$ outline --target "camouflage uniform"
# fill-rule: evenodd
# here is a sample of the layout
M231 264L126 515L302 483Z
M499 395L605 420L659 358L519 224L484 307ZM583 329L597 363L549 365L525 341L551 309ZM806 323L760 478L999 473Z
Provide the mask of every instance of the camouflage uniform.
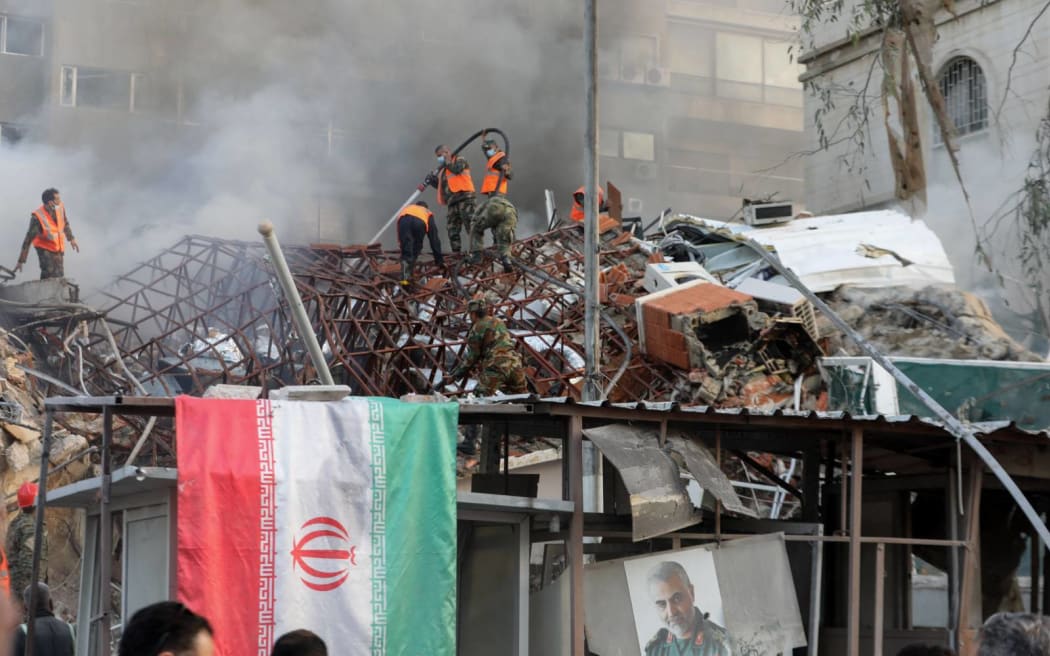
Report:
M447 227L452 251L458 253L462 250L461 231L470 236L472 222L475 212L475 193L471 191L453 193L449 188L447 179L449 174L458 175L469 168L468 160L457 156L446 167L446 175L441 176L441 197L447 199Z
M515 349L514 341L503 321L494 317L486 316L477 320L468 333L466 351L460 364L450 375L455 380L468 374L477 366L480 370L476 392L480 396L490 396L499 391L509 394L522 394L528 392L521 360Z
M688 639L680 639L673 635L669 629L663 628L645 645L645 656L733 656L732 640L727 631L716 624L705 619L700 611L694 607L694 623Z
M29 586L32 575L32 564L35 539L35 510L31 509L27 511L23 510L9 526L7 539L6 550L9 560L10 582L12 597L21 600L22 592ZM45 526L41 548L40 570L42 579L46 578L48 555L48 545L47 534Z
M502 258L508 257L511 244L514 240L517 220L517 211L513 204L504 196L500 194L494 194L478 208L473 220L470 249L472 254L480 251L484 243L484 234L487 229L492 230L494 244Z

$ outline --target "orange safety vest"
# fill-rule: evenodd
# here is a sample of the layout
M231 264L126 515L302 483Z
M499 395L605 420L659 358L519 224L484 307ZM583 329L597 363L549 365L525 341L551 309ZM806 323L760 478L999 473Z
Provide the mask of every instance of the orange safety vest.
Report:
M64 252L65 244L64 232L66 224L64 210L64 206L60 204L56 207L54 220L44 205L33 212L41 227L42 231L32 242L33 246L55 252Z
M418 205L411 205L406 207L401 216L411 216L419 219L423 221L425 225L425 231L429 233L430 220L432 219L433 215L429 210Z
M468 167L458 174L448 175L447 167L443 167L439 172L438 191L438 203L443 206L447 206L449 200L444 197L443 190L444 183L447 177L447 183L451 194L466 192L475 192L475 187Z
M0 547L0 593L7 597L10 597L10 582L8 560L5 551Z
M498 152L488 160L486 168L486 175L483 181L482 193L490 194L497 191L497 183L499 183L498 193L506 194L507 190L507 178L494 166L507 156L504 152Z
M584 212L583 203L576 199L577 194L585 194L585 189L582 185L573 195L573 207L570 214L570 217L573 221L580 222L584 221ZM598 197L599 213L601 208L604 203L604 197L603 190L599 187L597 192Z

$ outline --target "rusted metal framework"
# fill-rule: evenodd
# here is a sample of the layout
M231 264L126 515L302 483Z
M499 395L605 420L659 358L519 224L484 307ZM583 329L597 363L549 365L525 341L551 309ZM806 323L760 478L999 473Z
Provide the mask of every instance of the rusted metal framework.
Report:
M527 238L515 244L516 270L507 274L491 258L479 265L466 265L457 255L447 257L448 270L427 262L417 268L425 282L405 289L397 284L398 255L375 246L319 246L286 248L287 259L336 382L349 385L355 394L389 396L440 390L454 397L471 389L446 388L442 373L451 369L461 355L469 325L465 315L465 302L480 291L489 299L494 313L504 319L517 339L534 389L538 394L580 397L583 365L582 333L583 305L578 284L582 276L581 234L573 227ZM156 394L201 393L214 383L273 386L314 382L315 374L294 329L262 244L190 236L120 277L92 302L101 309L136 383L116 366L106 333L95 324L86 340L85 391L94 394L134 391ZM669 400L679 376L666 367L643 359L637 351L633 313L615 310L602 322L603 372L611 400ZM610 265L645 256L628 240L607 240L602 259Z

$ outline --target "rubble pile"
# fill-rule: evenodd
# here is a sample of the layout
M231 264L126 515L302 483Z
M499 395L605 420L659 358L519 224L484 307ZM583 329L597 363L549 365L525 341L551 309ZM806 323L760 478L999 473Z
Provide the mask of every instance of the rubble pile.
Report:
M921 288L895 287L877 289L841 288L829 296L828 301L833 309L866 339L885 352L900 356L959 359L973 359L1038 362L1042 359L1013 340L993 318L985 303L975 296L951 286L932 285ZM831 352L854 353L856 347L847 341L843 343L835 342Z
M0 327L0 440L3 446L0 461L0 490L5 498L0 514L0 540L6 541L6 527L17 511L16 494L23 482L38 480L42 450L42 390L31 375L23 367L33 368L34 358L27 344ZM77 605L77 596L80 553L80 531L79 521L74 510L52 509L47 512L51 528L47 579L50 583L58 614L67 616ZM80 480L95 473L88 454L89 442L83 435L96 435L92 431L72 432L61 425L54 427L50 460L53 473L48 485L56 487ZM70 421L77 421L78 417L69 416Z

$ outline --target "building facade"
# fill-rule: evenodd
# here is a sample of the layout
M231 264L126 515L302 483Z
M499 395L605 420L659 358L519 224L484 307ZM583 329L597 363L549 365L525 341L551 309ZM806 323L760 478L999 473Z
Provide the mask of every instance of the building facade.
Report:
M433 145L485 127L500 127L512 135L517 179L512 193L526 230L543 225L543 189L552 188L565 215L572 191L583 181L582 11L577 6L553 0L515 4L498 12L477 0L438 5L411 0L396 11L381 3L348 9L333 1L294 13L285 3L236 1L163 3L150 0L0 0L5 41L0 41L0 114L4 146L30 142L90 153L111 175L190 196L201 206L210 206L208 183L221 178L223 187L258 186L269 214L288 214L310 240L363 240L395 210L432 165ZM744 197L801 201L802 164L786 156L801 149L803 103L799 72L788 51L796 24L777 0L617 0L601 5L601 177L623 189L626 214L652 218L666 207L723 220L736 214ZM482 158L475 146L466 152L478 173ZM230 154L249 145L260 150L250 157ZM188 162L180 174L170 171L172 158ZM228 180L213 169L242 171ZM288 202L269 194L279 184ZM248 130L260 112L268 122ZM486 52L496 42L500 57Z
M1050 97L1050 18L1039 13L1044 4L1035 0L972 1L956 3L954 16L943 9L936 16L937 36L933 46L933 69L957 133L957 152L969 203L963 193L928 103L919 95L919 125L927 182L925 202L909 202L905 208L928 223L946 245L961 286L982 293L1017 337L1029 341L1047 332L1024 317L1034 311L1024 280L1012 276L1011 266L1019 258L1017 232L1001 216L1023 185L1040 121L1047 116ZM823 26L815 36L815 46L801 57L807 68L802 80L830 91L835 107L824 111L821 120L828 147L822 148L820 127L813 118L825 105L817 94L806 93L805 107L806 125L805 198L809 210L823 214L893 206L897 200L880 95L884 75L878 53L882 33L872 31L855 40L847 39L844 21ZM848 138L853 125L844 116L860 94L869 112L863 152ZM975 255L979 236L994 266L1007 277L1002 288ZM897 114L891 112L890 123L900 132Z

